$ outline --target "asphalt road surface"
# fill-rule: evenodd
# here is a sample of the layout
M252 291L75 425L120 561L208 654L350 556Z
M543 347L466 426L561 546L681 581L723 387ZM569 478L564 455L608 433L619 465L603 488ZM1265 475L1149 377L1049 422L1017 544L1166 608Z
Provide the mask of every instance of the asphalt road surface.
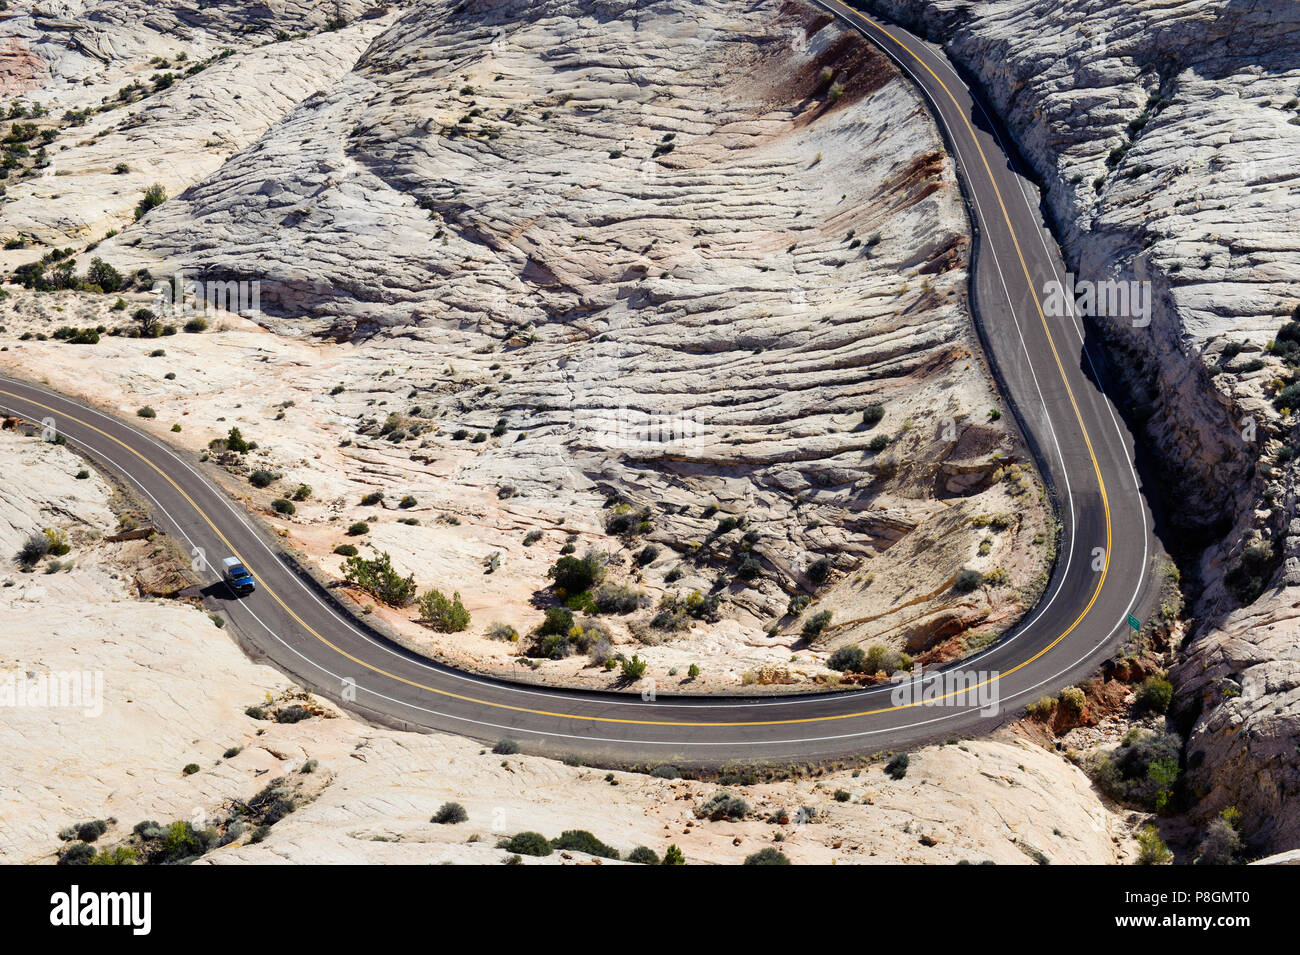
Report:
M258 580L256 593L238 601L215 586L208 589L247 647L315 691L366 717L409 728L443 730L486 740L515 738L526 751L571 754L593 762L713 765L817 760L896 749L939 738L985 733L1029 702L1088 676L1126 637L1128 614L1142 615L1154 600L1152 522L1133 466L1133 439L1099 385L1077 316L1048 318L1041 307L1046 282L1066 275L1058 249L1044 223L1037 190L1018 170L999 132L941 52L917 37L830 1L819 4L866 34L900 65L927 97L957 163L976 233L973 296L982 335L999 377L1059 506L1064 532L1058 565L1041 602L1010 635L948 673L965 683L890 686L806 696L708 698L674 697L665 685L649 700L634 688L626 693L579 692L510 683L467 674L412 655L347 616L277 553L254 519L181 453L112 416L26 382L0 378L0 409L46 425L138 490L151 503L158 523L188 551L199 550L212 565L204 575L216 585L221 558L237 554Z

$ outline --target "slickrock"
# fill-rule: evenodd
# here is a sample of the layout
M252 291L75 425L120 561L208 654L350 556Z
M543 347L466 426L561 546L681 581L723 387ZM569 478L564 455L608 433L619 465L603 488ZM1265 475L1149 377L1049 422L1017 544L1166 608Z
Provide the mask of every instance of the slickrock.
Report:
M1156 0L1111 4L1025 0L867 0L862 4L923 30L977 77L1042 184L1070 265L1080 278L1151 282L1153 307L1149 326L1102 318L1098 325L1168 489L1168 520L1201 551L1189 560L1203 590L1194 611L1198 622L1186 661L1177 671L1182 717L1194 727L1188 747L1194 785L1208 797L1196 809L1207 819L1229 804L1247 810L1248 834L1273 850L1295 847L1300 790L1300 757L1292 744L1300 717L1295 585L1300 584L1299 478L1294 460L1276 453L1294 442L1293 419L1280 416L1270 399L1293 374L1267 347L1300 300L1300 234L1295 227L1300 207L1300 5L1229 0ZM1242 610L1232 576L1262 541L1265 594Z

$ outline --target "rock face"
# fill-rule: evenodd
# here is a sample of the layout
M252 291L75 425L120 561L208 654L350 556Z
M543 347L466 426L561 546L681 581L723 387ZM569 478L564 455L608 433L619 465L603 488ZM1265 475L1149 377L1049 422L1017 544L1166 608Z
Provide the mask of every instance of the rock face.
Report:
M815 649L866 641L955 653L972 625L987 639L1015 620L1050 559L1053 534L1018 436L1001 420L966 305L968 229L951 163L918 95L877 50L808 4L544 2L424 2L341 30L249 49L137 104L135 134L171 149L174 111L249 110L249 132L171 176L194 184L92 250L120 269L259 283L262 324L283 336L313 335L353 350L331 438L383 453L408 475L437 471L446 500L509 500L510 529L603 528L617 507L652 512L606 543L625 562L649 540L661 554L640 576L656 589L677 569L680 593L721 591L754 639L774 624L782 650L799 641L802 621L785 610L798 593L837 615ZM25 180L10 202L35 236L49 212L48 183L84 181L103 202L79 207L97 222L129 217L139 194L113 197L112 151L137 143L112 132L66 151L70 178ZM995 572L986 591L958 599L951 584L964 566ZM824 557L831 569L821 586L806 571ZM1017 516L995 533L987 521L1004 513ZM378 470L357 463L358 484Z
M1203 588L1195 612L1200 622L1179 675L1183 702L1195 724L1188 750L1206 818L1227 805L1250 806L1251 835L1271 850L1294 847L1300 758L1290 744L1300 720L1294 689L1300 680L1294 612L1300 564L1295 466L1275 454L1293 429L1268 400L1294 373L1266 349L1300 299L1299 175L1293 158L1300 153L1300 10L1296 4L1198 0L1123 3L935 0L867 0L861 5L906 22L937 40L977 77L1044 187L1069 262L1080 279L1114 278L1152 283L1151 324L1098 319L1099 331L1134 395L1133 407L1168 485L1170 521L1201 555L1189 557ZM1274 588L1245 610L1231 580L1247 545L1263 541L1262 577ZM1235 696L1243 682L1259 692Z

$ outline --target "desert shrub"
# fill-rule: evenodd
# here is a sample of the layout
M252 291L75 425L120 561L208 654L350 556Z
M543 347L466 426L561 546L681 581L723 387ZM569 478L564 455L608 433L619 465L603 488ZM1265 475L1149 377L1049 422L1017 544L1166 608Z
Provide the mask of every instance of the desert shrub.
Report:
M1197 854L1194 861L1196 865L1233 865L1239 862L1244 845L1237 828L1241 813L1231 807L1226 809L1207 826L1204 836L1198 847Z
M844 672L866 673L866 653L860 646L850 645L836 649L830 656L827 662L827 666L832 669Z
M512 755L517 754L521 751L518 742L509 738L500 738L494 745L492 749L493 753L499 755Z
M650 771L649 775L655 778L674 780L681 778L679 770L674 766L664 764L656 767Z
M27 567L32 567L48 554L51 548L51 540L43 533L32 533L24 542L17 553L17 560L20 565Z
M599 857L618 860L621 854L615 849L605 844L591 833L585 830L567 830L551 842L553 848L559 850L576 851Z
M299 502L306 501L312 495L312 490L310 486L301 483L295 490L292 495L292 500Z
M223 759L230 759L235 757L242 751L242 747L235 746L227 749L223 754Z
M290 516L296 513L296 506L289 500L282 498L277 498L271 502L272 509L279 514L286 516Z
M1166 713L1173 697L1173 685L1167 680L1156 676L1152 676L1145 679L1138 689L1136 702L1140 709L1155 713Z
M402 509L409 509L417 506L418 502L414 496L410 495L406 495L399 502L398 507Z
M274 472L266 469L256 469L249 476L249 481L254 487L261 488L265 488L276 481L280 476Z
M349 536L360 536L369 533L370 529L369 525L365 522L355 522L349 526L346 532Z
M550 855L552 851L552 846L549 840L537 832L525 831L515 835L505 842L501 847L514 854L541 857Z
M1178 779L1181 741L1176 735L1136 728L1129 732L1115 749L1099 754L1090 761L1088 770L1101 790L1118 801L1151 809L1164 809L1173 797L1173 791Z
M889 675L899 671L911 670L913 662L910 656L900 651L894 650L882 645L873 645L866 653L864 665L867 669L863 672L874 673L884 672Z
M635 653L631 658L621 661L621 673L624 678L632 680L639 679L645 674L647 666L647 661L641 660Z
M884 772L893 779L900 780L906 776L910 763L910 756L906 753L897 753L886 764L884 768Z
M554 586L568 594L586 591L604 579L605 568L600 556L589 550L581 559L570 556L561 556L547 572L547 577L554 581Z
M432 823L445 825L458 824L468 820L468 813L461 804L454 802L445 802L430 819Z
M353 545L349 544L341 544L334 549L334 554L346 557L353 557L357 556L358 552L357 548Z
M135 219L138 220L150 211L166 201L167 195L164 187L160 184L153 184L146 189L135 210Z
M983 582L983 575L977 570L966 568L959 572L954 582L953 589L959 593L968 593L973 591L979 587Z
M136 410L137 416L146 419L153 419L157 417L155 409L149 406L144 406Z
M884 451L889 446L889 439L886 435L878 434L871 439L867 446L870 451L877 454Z
M809 565L806 572L808 579L818 586L826 582L831 572L832 567L830 560L824 557L816 560Z
M102 820L94 820L78 824L75 830L76 838L87 843L93 843L102 835L107 831L107 823Z
M1172 861L1173 855L1161 838L1157 829L1153 824L1148 824L1138 833L1139 853L1137 864L1142 865L1164 865Z
M95 854L93 847L83 842L75 842L60 853L58 860L58 865L88 865Z
M652 544L648 544L637 553L635 558L636 562L639 566L646 566L653 563L660 553L660 549L656 546Z
M813 640L820 636L829 625L832 618L832 611L825 610L817 613L804 622L802 629L802 635L805 640Z
M1061 691L1060 698L1061 705L1067 710L1075 714L1082 713L1086 705L1086 695L1081 688L1073 686L1068 686Z
M592 594L592 599L596 607L604 613L627 614L639 609L645 599L645 595L640 591L627 585L605 582L600 585Z
M546 610L542 624L538 626L537 634L544 635L567 634L574 626L573 614L562 608L553 607Z
M792 864L786 855L773 847L766 847L746 857L743 864L748 865L788 865Z
M737 569L736 575L740 580L747 581L751 581L757 578L762 572L762 564L758 559L752 556L747 556L740 564Z
M188 776L199 772L201 767L196 763L189 763L184 766L182 770L183 775Z
M787 614L796 617L800 616L807 608L813 600L810 596L801 594L790 598L787 608Z
M883 404L877 403L873 403L864 410L862 420L864 425L869 428L873 427L883 419L885 412Z
M363 496L360 503L363 506L369 507L379 505L382 501L384 496L382 492L372 492Z
M629 853L626 861L636 864L649 865L660 865L660 857L651 849L644 846L638 846Z
M455 592L450 600L437 589L432 588L419 597L418 603L422 623L437 631L447 633L461 632L469 626L471 616L461 601L459 593Z
M312 712L300 705L295 704L283 708L277 711L274 718L277 723L284 724L295 724L311 718Z
M488 627L486 632L488 636L494 639L504 640L514 642L519 639L519 632L512 626L502 622L494 622Z
M719 821L724 819L735 820L741 819L750 812L750 806L745 800L726 791L720 791L706 801L695 808L694 813L697 818Z
M390 606L399 607L407 606L415 596L416 587L413 574L403 578L393 567L390 555L386 552L373 559L358 557L346 558L343 567L344 579Z

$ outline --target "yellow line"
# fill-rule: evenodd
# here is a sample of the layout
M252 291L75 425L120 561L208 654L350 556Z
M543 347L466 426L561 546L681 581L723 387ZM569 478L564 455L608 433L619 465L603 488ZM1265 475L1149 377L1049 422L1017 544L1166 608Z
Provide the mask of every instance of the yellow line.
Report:
M302 620L273 589L265 585L202 508L169 476L142 454L119 439L86 422L51 407L10 392L0 391L1 395L24 401L76 422L121 446L155 471L188 502L234 556L244 564L263 588L292 619L319 641L356 665L406 685L463 702L533 715L583 721L637 725L681 727L750 727L790 725L860 718L924 705L916 702L845 714L783 720L720 722L657 721L579 715L541 710L488 701L439 689L398 676L357 658L335 645ZM986 157L970 123L963 113L963 118L988 173L1018 255L1022 269L1090 455L1101 492L1106 522L1105 560L1098 584L1087 605L1071 625L1054 640L1031 657L998 676L1005 677L1036 661L1056 646L1076 628L1091 610L1103 587L1109 566L1112 535L1111 515L1104 482L1094 450L1040 303L1012 223ZM961 112L960 105L942 80L909 48L883 28L872 24L912 57L930 73ZM976 689L994 681L992 677L966 689ZM954 691L934 699L946 699L964 691ZM834 0L852 13L840 0Z

